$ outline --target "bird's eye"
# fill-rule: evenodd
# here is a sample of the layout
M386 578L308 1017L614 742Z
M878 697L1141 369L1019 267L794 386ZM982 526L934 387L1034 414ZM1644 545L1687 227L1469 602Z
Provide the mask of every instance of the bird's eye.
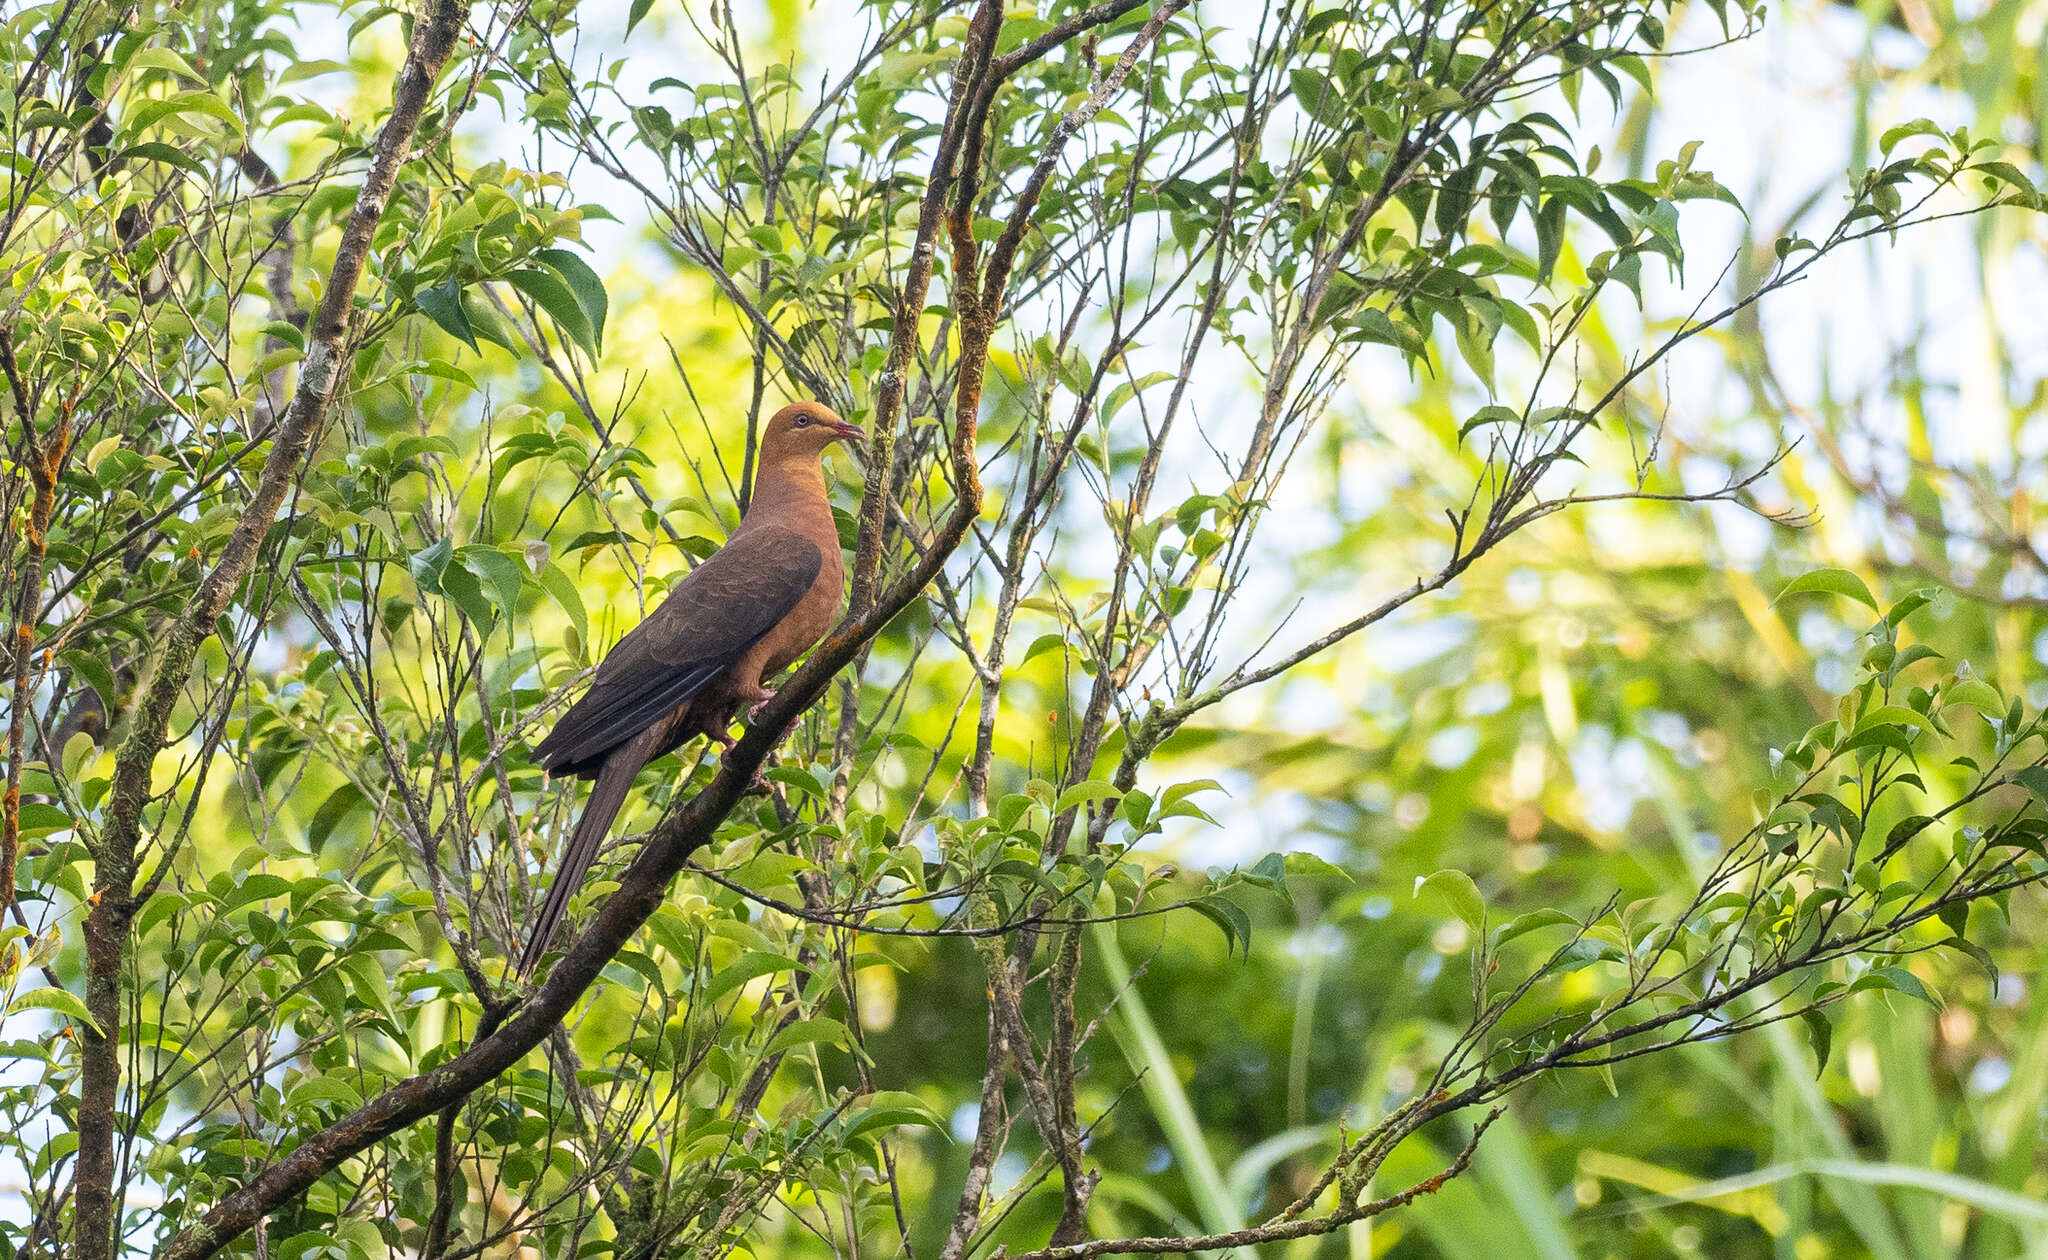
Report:
M807 414L799 414L794 421L794 426L799 428L808 426L811 422L811 417Z

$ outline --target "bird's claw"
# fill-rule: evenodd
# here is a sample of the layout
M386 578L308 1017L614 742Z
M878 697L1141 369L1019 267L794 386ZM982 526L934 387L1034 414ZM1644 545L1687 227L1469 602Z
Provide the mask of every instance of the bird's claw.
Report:
M748 784L742 791L742 795L752 796L772 795L772 787L763 775L764 767L758 764L754 769ZM730 744L726 751L730 753Z
M762 709L769 703L776 698L777 692L772 690L764 690L760 697L747 708L747 715L750 722L757 720Z

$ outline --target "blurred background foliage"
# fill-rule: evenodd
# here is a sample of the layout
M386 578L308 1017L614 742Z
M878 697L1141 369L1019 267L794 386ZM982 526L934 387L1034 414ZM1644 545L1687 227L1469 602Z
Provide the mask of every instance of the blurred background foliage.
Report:
M2048 484L2048 344L2032 311L2048 269L2040 223L2001 217L1835 263L1824 278L1713 337L1713 361L1654 381L1639 406L1667 420L1667 452L1693 485L1723 477L1708 451L1764 451L1780 432L1798 443L1782 466L1779 505L1813 512L1805 528L1763 527L1728 510L1631 504L1547 520L1405 627L1324 663L1319 691L1294 683L1187 753L1274 793L1222 818L1270 842L1306 832L1359 878L1273 905L1243 975L1176 936L1149 973L1162 1027L1200 1035L1172 1046L1220 1166L1257 1166L1262 1117L1328 1115L1411 1081L1432 1032L1460 1018L1462 925L1436 919L1403 891L1438 866L1460 866L1512 909L1582 903L1588 888L1620 887L1625 899L1686 880L1708 838L1741 830L1758 756L1824 711L1854 665L1855 640L1824 610L1771 605L1783 580L1814 562L1847 567L1882 585L1943 583L1938 638L2013 693L2048 697L2048 579L2036 506ZM2048 942L2035 915L2001 926L1997 984L1970 967L1916 965L1947 1004L1867 1003L1842 1019L1824 1072L1791 1028L1617 1067L1612 1091L1589 1079L1536 1092L1482 1146L1475 1177L1370 1232L1354 1225L1351 1255L1927 1257L2038 1254L2048 1177L2041 1140L2048 1075ZM1828 175L1901 119L1926 113L2048 158L2048 8L2034 0L1982 4L1792 4L1773 11L1765 35L1719 64L1658 63L1659 96L1620 113L1609 152L1639 167L1652 135L1705 140L1702 157L1744 201L1739 270L1758 275L1777 236L1827 192ZM1329 503L1384 500L1378 512L1310 557L1318 579L1351 582L1364 555L1383 589L1420 569L1386 544L1424 532L1463 469L1449 384L1367 381L1321 449L1320 488ZM1616 348L1637 340L1627 326L1605 333ZM1617 371L1621 350L1586 375ZM1214 1012L1247 1012L1225 1031Z
M1182 732L1165 750L1162 773L1223 785L1152 848L1190 871L1304 849L1341 868L1240 897L1256 928L1245 952L1191 915L1132 922L1101 943L1135 975L1082 1084L1100 1164L1158 1175L1107 1177L1097 1194L1100 1229L1226 1228L1291 1196L1315 1165L1291 1160L1341 1115L1369 1118L1424 1076L1469 1013L1465 926L1412 889L1446 866L1471 871L1497 914L1631 899L1696 879L1712 846L1745 831L1768 752L1827 715L1857 664L1854 626L1834 607L1770 599L1791 576L1821 564L1861 573L1875 590L1947 587L1930 612L1944 649L2032 707L2048 706L2048 578L2034 505L2048 493L2048 345L2039 319L2047 275L2040 217L2000 214L1840 257L1789 299L1702 340L1682 366L1637 383L1630 413L1665 419L1663 461L1685 484L1711 485L1785 436L1798 442L1762 493L1807 524L1767 525L1732 508L1632 502L1561 514L1532 527L1437 597ZM1524 1094L1481 1146L1473 1174L1387 1220L1274 1256L1707 1256L2002 1260L2047 1246L2048 921L2031 895L2007 922L1981 921L1999 980L1943 954L1911 964L1945 1005L1866 999L1843 1009L1825 1068L1789 1026L1551 1082ZM539 520L564 539L548 556L581 594L535 609L483 687L507 686L535 642L610 642L683 570L672 547L701 554L730 528L751 348L737 322L627 198L582 168L566 201L517 171L551 161L512 130L468 136L479 186L497 182L530 219L522 250L594 239L609 301L598 364L543 371L529 343L459 354L455 341L413 320L414 357L460 365L453 377L401 373L357 398L360 423L312 474L344 482L372 463L394 519L428 518L459 547L519 548ZM1737 275L1757 275L1778 234L1893 122L1929 113L2048 159L2048 0L1835 5L1799 0L1714 68L1653 62L1662 99L1581 118L1615 164L1640 166L1682 133L1751 210L1722 216ZM1469 483L1480 458L1460 437L1471 381L1410 373L1393 350L1364 360L1299 465L1259 592L1274 608L1379 597L1434 567L1417 550L1443 537L1444 488ZM970 942L872 939L858 1024L876 1088L915 1089L945 1127L904 1132L903 1177L932 1212L909 1224L917 1255L933 1254L948 1222L984 1066L984 997ZM274 827L294 831L323 866L385 861L339 774L257 761L209 787L201 866L226 868ZM319 641L311 626L288 622L264 646L261 723L301 723L301 737L365 759L370 731L321 725ZM335 116L371 116L403 51L392 28L374 25L304 69ZM829 31L799 0L771 0L749 19L760 58L804 71ZM960 667L915 673L901 699L904 733L939 746L970 678ZM1597 390L1644 334L1632 310L1601 307L1588 324L1581 378ZM1050 652L1014 702L1058 728L1068 689ZM767 1222L756 1254L801 1256L823 1249L792 1217ZM1451 1155L1411 1141L1382 1174L1390 1186L1425 1177ZM631 37L636 50L660 51L684 16L658 3ZM1013 1218L1020 1231L1050 1229L1057 1196L1025 1194ZM394 891L388 910L432 938L423 894ZM1633 475L1618 437L1590 472L1619 486ZM417 209L420 238L486 197ZM406 462L406 436L453 443L445 463ZM610 519L576 492L587 475L619 489ZM603 439L579 424L574 390L619 427ZM620 1017L598 1008L574 1035L601 1047ZM1782 116L1794 134L1757 134L1736 120L1750 109ZM424 433L422 419L453 399L467 426ZM729 894L693 878L679 896L731 903ZM1002 750L1006 765L1043 755L1027 741ZM1118 982L1113 965L1087 979L1102 997ZM1038 1174L1010 1156L998 1181ZM547 659L554 682L577 662Z

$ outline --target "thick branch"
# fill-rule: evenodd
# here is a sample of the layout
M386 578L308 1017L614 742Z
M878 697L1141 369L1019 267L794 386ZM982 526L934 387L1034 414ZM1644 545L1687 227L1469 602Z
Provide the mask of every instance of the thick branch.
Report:
M984 0L971 22L960 65L956 69L947 127L936 150L922 204L908 268L898 295L888 357L878 385L849 600L849 612L859 616L870 604L879 573L888 506L893 494L894 450L908 374L918 347L918 333L936 261L938 242L961 146L980 121L969 114L978 105L985 115L989 99L977 90L992 56L1003 9L998 0Z
M0 909L14 905L20 833L21 779L28 727L33 715L32 693L35 638L42 607L42 579L47 551L47 532L54 508L56 484L67 454L71 436L72 402L65 399L56 427L46 441L37 435L30 392L21 374L10 333L0 329L0 371L4 371L14 405L19 432L17 462L27 466L34 491L25 532L27 558L21 569L15 604L11 711L7 742L6 786L0 798Z

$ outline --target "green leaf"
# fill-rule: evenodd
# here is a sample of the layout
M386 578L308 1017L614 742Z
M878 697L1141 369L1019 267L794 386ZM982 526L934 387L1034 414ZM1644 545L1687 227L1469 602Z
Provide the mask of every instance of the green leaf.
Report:
M866 1097L862 1108L850 1119L843 1136L849 1138L875 1129L917 1125L944 1130L944 1120L928 1105L914 1094L905 1091L883 1090Z
M1880 153L1887 155L1902 140L1915 136L1930 136L1940 140L1942 133L1936 124L1926 119L1917 119L1891 128L1882 133L1879 142Z
M564 333L594 359L597 354L596 333L585 310L574 292L561 276L551 269L532 268L516 270L506 276L506 281L533 300L535 304L558 324Z
M474 352L481 352L463 303L461 290L454 278L450 278L440 285L417 291L414 295L415 306L435 324L464 343Z
M149 100L132 110L124 121L122 131L126 136L135 137L169 117L196 113L208 116L227 125L238 138L242 130L240 121L226 103L210 91L194 90L166 99Z
M1878 602L1862 579L1849 571L1837 568L1823 568L1801 575L1781 590L1774 603L1791 595L1814 592L1827 593L1853 599L1866 605L1874 612L1879 610Z
M1414 895L1419 898L1426 889L1442 898L1448 907L1475 932L1483 930L1486 912L1484 900L1471 876L1455 869L1444 869L1416 880Z
M1188 901L1187 906L1206 917L1225 934L1227 956L1242 948L1248 960L1252 928L1249 918L1243 909L1228 899L1216 894Z
M1880 748L1911 756L1914 752L1913 737L1896 726L1879 724L1859 731L1838 746L1837 752L1844 753L1873 748Z
M440 593L454 602L471 623L485 629L494 628L499 608L492 596L486 593L483 582L469 569L460 565L449 565L439 574Z
M284 84L332 73L348 73L352 68L344 62L328 59L294 60L286 65L279 75L278 82Z
M428 593L441 593L441 576L446 570L454 549L451 540L443 538L426 548L411 555L408 561L408 570L421 590Z
M1058 815L1076 807L1120 795L1119 791L1110 783L1099 780L1089 780L1066 789L1059 797L1051 813Z
M364 795L354 783L345 783L333 791L316 809L306 825L306 837L309 848L316 854L320 853L335 829L349 814L365 801Z
M191 173L204 175L207 171L206 165L173 145L156 141L149 141L128 146L119 153L117 160L141 160L158 162L177 167Z
M169 71L201 84L206 82L206 78L194 68L176 51L158 46L139 50L128 63L128 70L157 69Z
M455 550L455 561L476 578L483 594L498 612L509 622L516 612L517 601L524 579L520 562L503 552L488 546L466 546Z
M1578 922L1573 916L1554 908L1545 908L1520 915L1498 928L1492 933L1491 944L1496 947L1530 932L1549 926L1567 925L1578 926Z
M493 305L476 293L466 291L461 299L465 316L478 339L490 341L511 352L519 353L519 344L512 331Z
M1832 1025L1825 1013L1817 1009L1811 1009L1803 1013L1802 1020L1807 1032L1809 1042L1815 1054L1815 1079L1819 1078L1824 1071L1830 1058L1832 1041Z
M343 1113L361 1106L361 1094L345 1079L330 1075L313 1075L305 1078L291 1088L287 1096L287 1106L294 1110L316 1108L323 1103L332 1104Z
M558 565L551 561L545 563L536 575L536 579L546 592L567 615L578 637L578 642L587 646L589 641L587 614L576 585Z
M94 736L84 731L76 731L67 739L61 755L61 762L66 780L76 781L88 759L96 753L98 745Z
M2027 789L2035 798L2043 803L2048 805L2048 769L2038 765L2028 765L2012 772L2011 779Z
M1504 406L1490 405L1480 409L1460 427L1458 437L1461 444L1474 430L1491 425L1516 427L1522 424L1523 418L1519 412Z
M71 830L73 823L72 817L60 807L44 802L29 802L21 805L17 817L20 836L24 838L41 838L58 832Z
M289 895L293 889L292 882L278 875L259 872L246 874L234 882L221 899L219 912L224 914L256 901Z
M2030 179L2017 167L2005 161L1990 161L1975 164L1970 168L1972 172L2003 183L2018 190L2026 201L2031 202L2036 198L2036 191Z
M1908 842L1934 823L1934 819L1927 815L1915 814L1902 819L1891 828L1887 834L1884 851L1890 853Z
M1284 854L1283 861L1285 872L1290 875L1317 877L1338 877L1353 882L1351 873L1315 854L1302 851L1291 851Z
M824 1045L843 1049L848 1043L847 1028L839 1021L829 1017L816 1017L796 1021L785 1028L770 1041L765 1053L770 1056L804 1045Z
M1289 72L1290 87L1301 107L1317 122L1329 127L1341 127L1349 114L1342 91L1327 76L1313 69L1297 68Z
M329 1233L323 1230L311 1230L294 1234L274 1245L278 1260L342 1260L350 1254L337 1244ZM212 1151L217 1154L223 1149L216 1145Z
M1924 715L1902 706L1886 705L1875 707L1859 716L1855 729L1859 733L1873 727L1903 725L1923 729L1930 725L1930 720Z
M306 346L304 332L289 322L278 320L266 324L261 331L262 335L287 344L303 352Z
M97 653L74 650L62 653L59 659L72 673L90 686L106 710L111 712L123 697L121 688L105 659Z
M1287 872L1284 858L1279 852L1270 852L1261 857L1251 869L1241 871L1240 875L1246 882L1271 891L1285 895L1284 879Z
M1019 666L1026 665L1042 654L1057 649L1063 649L1067 642L1064 635L1057 633L1048 633L1035 638L1019 661Z
M1561 252L1568 204L1562 197L1553 197L1545 201L1534 218L1538 244L1538 275L1541 282L1548 283Z
M608 311L608 296L600 277L579 255L559 248L537 251L535 257L555 270L568 285L593 329L593 346L601 347Z
M102 1030L90 1014L81 999L61 988L46 987L31 990L16 997L8 1006L6 1014L11 1015L24 1010L35 1009L51 1010L82 1024L98 1035Z
M1930 659L1944 659L1943 654L1925 644L1912 644L1899 653L1890 667L1891 674L1895 676L1919 661Z
M1942 694L1943 705L1963 704L1971 706L1994 718L2001 716L2005 713L2007 705L2003 695L1992 685L1980 678L1971 677L1962 679L1945 689Z
M1934 589L1921 589L1910 592L1895 602L1885 614L1885 619L1888 624L1895 628L1903 624L1910 616L1931 604L1937 593Z
M2000 977L2000 971L1995 961L1987 950L1957 934L1939 942L1942 947L1953 949L1971 958L1984 972L1991 982L1995 993Z
M1850 993L1872 990L1896 991L1903 993L1938 1009L1942 1004L1913 973L1901 966L1885 966L1868 971L1849 986Z
M700 1000L707 1003L715 1002L754 979L764 976L798 969L800 965L797 960L778 954L750 950L731 965L719 971L705 987Z
M1215 826L1215 820L1205 811L1191 802L1188 798L1199 792L1222 791L1222 785L1211 778L1171 785L1165 788L1158 799L1158 811L1150 820L1156 823L1168 818L1185 816L1198 818Z
M443 360L436 359L417 362L407 365L403 370L409 374L445 380L462 385L473 390L477 388L474 378L462 370Z
M785 764L766 771L764 775L770 782L780 783L795 790L812 799L821 801L829 799L832 785L829 775L822 780L808 768Z
M105 436L94 443L84 458L84 464L88 473L96 473L101 462L121 445L121 435L117 433Z
M617 530L604 530L602 531L584 531L564 545L563 552L580 551L606 545L625 545L629 540Z

